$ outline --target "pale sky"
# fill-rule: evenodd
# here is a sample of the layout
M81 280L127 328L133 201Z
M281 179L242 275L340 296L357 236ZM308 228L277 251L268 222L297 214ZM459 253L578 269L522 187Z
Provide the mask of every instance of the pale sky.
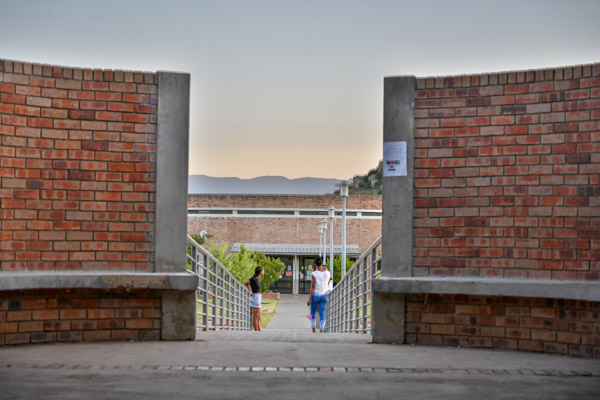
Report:
M190 174L249 178L266 175L282 175L289 178L310 177L346 179L374 168L382 157L383 77L393 75L438 76L542 68L600 62L600 0L404 1L264 0L216 1L104 0L100 1L0 0L0 58L66 66L153 71L165 70L191 73L190 146Z

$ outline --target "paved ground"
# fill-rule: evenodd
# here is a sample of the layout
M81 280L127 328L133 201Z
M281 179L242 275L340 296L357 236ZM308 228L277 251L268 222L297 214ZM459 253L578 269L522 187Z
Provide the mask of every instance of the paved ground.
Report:
M272 326L261 332L199 333L195 342L107 342L21 346L0 348L0 399L146 399L244 399L251 398L304 399L308 398L381 399L483 399L598 399L600 391L600 361L531 353L433 347L378 345L369 343L369 337L362 335L311 334L305 314L285 314L286 310L293 310L294 299L283 298ZM297 324L303 329L289 329Z
M303 330L310 331L310 322L308 319L309 308L306 304L309 295L300 295L296 296L287 294L282 294L276 311L276 315L272 320L267 329L269 330L292 329Z

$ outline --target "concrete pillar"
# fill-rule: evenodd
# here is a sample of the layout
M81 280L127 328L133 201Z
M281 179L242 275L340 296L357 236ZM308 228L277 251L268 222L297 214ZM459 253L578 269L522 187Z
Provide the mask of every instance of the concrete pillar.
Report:
M186 271L188 164L190 75L182 73L158 72L157 154L155 244L155 273L173 273ZM164 291L162 298L162 317L161 340L195 340L196 310L196 300L195 291L186 291Z
M416 85L416 77L390 77L384 79L384 146L390 142L406 142L407 152L407 176L383 176L383 193L382 206L383 210L382 231L382 276L391 277L404 277L412 275L413 226L413 197L414 185L413 181L414 163L414 101Z
M405 297L403 294L374 292L373 303L373 342L378 343L393 343L400 344L405 342Z
M156 201L155 272L183 272L186 268L187 202L188 180L189 112L190 75L181 73L158 72L158 108Z
M161 340L195 340L196 330L196 291L168 290L162 291L162 311Z
M292 269L293 287L293 294L298 296L299 292L299 259L297 255L294 255L293 265Z
M413 234L414 148L414 103L416 84L416 78L411 76L405 77L389 77L384 79L384 153L391 144L406 147L406 158L399 156L406 165L406 174L401 176L390 173L386 176L386 160L384 155L382 240L382 277L408 277L412 275ZM403 294L377 292L374 284L373 313L373 341L379 343L403 343L405 332L405 299Z

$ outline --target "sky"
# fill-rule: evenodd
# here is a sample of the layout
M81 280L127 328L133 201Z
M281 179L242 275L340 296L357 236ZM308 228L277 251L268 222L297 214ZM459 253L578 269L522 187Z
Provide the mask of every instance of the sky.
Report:
M189 174L247 178L269 175L346 179L369 172L382 159L383 125L383 77L396 75L439 76L544 68L600 62L600 0L500 0L343 1L339 0L227 0L197 1L107 0L0 0L0 58L65 66L152 71L174 71L191 73Z

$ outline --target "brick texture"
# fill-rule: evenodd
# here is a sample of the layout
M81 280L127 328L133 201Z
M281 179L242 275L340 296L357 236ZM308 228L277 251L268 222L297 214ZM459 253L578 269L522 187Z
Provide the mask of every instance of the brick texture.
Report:
M489 277L600 280L600 64L552 69L465 76L417 79L415 107L415 149L414 274L418 276L476 276Z
M583 357L600 358L600 303L574 300L456 295L423 295L407 295L406 300L406 342L413 344L495 348L565 354Z
M156 74L128 71L69 68L4 60L0 60L0 263L2 271L37 271L96 270L152 271L155 194L157 92Z
M322 219L327 217L317 218L301 217L281 218L265 216L255 217L222 217L190 216L188 220L188 233L195 234L205 231L213 236L209 242L247 243L302 244L319 244L319 233L317 227ZM331 204L339 211L342 206L340 196L331 195L188 195L188 207L244 208L307 209L327 209ZM365 251L381 234L381 219L362 219L347 218L347 245L360 245L361 251ZM381 210L382 204L382 196L348 196L346 209ZM336 216L334 230L334 244L341 244L341 218ZM327 243L330 237L328 226Z
M0 345L9 345L35 343L109 340L159 340L161 321L161 290L112 290L72 289L70 290L37 290L0 292Z
M188 207L257 208L268 208L315 209L326 209L332 204L339 212L342 207L342 201L340 195L231 195L209 194L190 194L188 197ZM366 209L381 210L382 204L382 200L381 196L347 196L347 209Z

